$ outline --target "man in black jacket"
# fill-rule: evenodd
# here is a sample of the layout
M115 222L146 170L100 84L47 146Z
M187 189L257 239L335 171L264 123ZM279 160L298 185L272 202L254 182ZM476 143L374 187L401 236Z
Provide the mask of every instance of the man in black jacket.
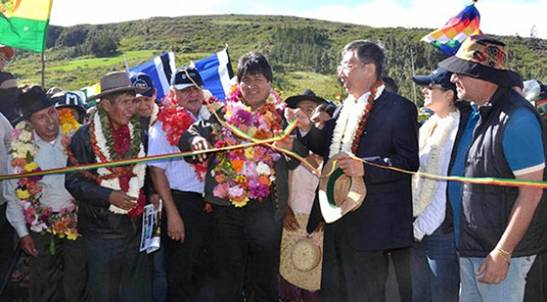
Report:
M88 172L75 172L67 174L65 186L78 202L79 208L79 229L85 240L87 259L89 266L89 284L92 301L151 301L150 263L147 255L139 252L139 244L144 196L142 188L144 182L145 164L138 164L112 168L101 168ZM96 96L100 100L98 110L90 119L90 124L83 126L72 138L69 153L69 165L84 164L145 156L141 139L141 133L138 119L135 115L135 93L142 90L132 86L127 73L123 72L108 74L101 79L101 93Z
M217 289L221 301L241 301L241 292L245 282L250 283L245 293L250 301L276 301L278 294L279 260L282 223L287 208L288 190L288 169L294 169L300 163L285 156L272 147L260 145L234 151L214 153L209 160L208 172L205 181L205 200L213 204L213 218L217 231L217 248L220 280ZM269 63L264 55L257 53L248 53L240 58L238 65L238 91L230 96L224 105L223 110L218 110L221 119L227 119L228 123L243 129L253 137L267 138L272 137L285 126L281 110L276 109L281 105L281 100L276 98L271 86L272 80L272 71ZM221 144L232 145L245 141L231 132L227 127L222 127L213 115L209 120L196 122L181 138L179 146L182 150L202 150L211 145L217 146ZM308 155L308 150L297 142L290 144L289 139L276 146L292 150L302 156Z
M409 248L412 244L412 226L411 177L404 174L366 165L359 161L347 157L340 161L340 167L347 176L362 176L367 187L367 195L362 206L338 220L325 226L324 251L321 290L321 301L384 301L388 266L387 253L394 249ZM378 164L416 171L418 166L417 109L410 101L396 94L386 91L381 78L384 62L384 53L378 45L368 41L359 40L351 42L344 48L338 74L349 96L331 120L327 122L323 130L315 129L298 111L294 113L299 120L302 139L313 152L324 156L325 161L340 152L347 152ZM307 231L312 232L316 225L310 218ZM410 283L408 261L406 261L407 283ZM319 210L316 202L312 211L312 218Z

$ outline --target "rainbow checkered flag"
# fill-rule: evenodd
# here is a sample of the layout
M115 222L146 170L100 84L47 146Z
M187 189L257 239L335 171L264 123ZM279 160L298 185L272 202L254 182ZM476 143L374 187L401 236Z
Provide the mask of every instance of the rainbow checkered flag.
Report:
M455 55L464 40L471 35L480 34L480 14L473 3L467 6L456 16L451 18L445 25L445 26L430 33L422 38L421 40L431 44L442 51L446 55L451 56Z

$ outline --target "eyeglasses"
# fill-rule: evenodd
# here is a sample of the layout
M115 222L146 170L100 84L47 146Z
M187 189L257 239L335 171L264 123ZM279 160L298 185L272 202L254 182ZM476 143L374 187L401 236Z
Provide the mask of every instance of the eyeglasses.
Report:
M337 71L339 72L346 71L344 72L349 72L358 67L364 66L370 63L364 63L352 64L342 63L337 67Z

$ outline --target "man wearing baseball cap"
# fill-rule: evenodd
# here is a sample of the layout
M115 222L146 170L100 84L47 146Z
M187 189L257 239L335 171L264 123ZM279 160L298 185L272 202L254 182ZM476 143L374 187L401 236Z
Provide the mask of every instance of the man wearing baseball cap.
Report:
M212 215L205 210L205 201L203 197L204 185L204 177L195 166L181 158L150 162L149 166L154 187L163 201L165 208L165 215L162 220L162 242L165 254L165 267L167 278L167 291L168 301L208 301L207 295L212 288L211 283L206 281L210 272L208 266L211 262L207 252L206 245L211 243L210 228ZM203 108L204 94L201 77L196 69L191 67L184 67L177 70L172 77L169 95L171 100L165 102L158 116L157 122L150 128L149 137L149 156L180 152L177 146L178 141L175 137L180 137L193 122L207 120L210 115L207 109ZM180 125L186 123L185 128Z
M546 141L542 136L542 126L540 118L532 106L511 87L510 77L506 65L506 47L504 43L485 35L476 35L468 38L455 55L440 62L439 66L453 72L452 81L456 86L458 97L471 103L474 109L463 132L457 139L451 161L451 175L461 175L475 178L490 177L537 181L544 179ZM522 301L526 282L526 275L533 263L536 255L547 241L546 197L540 188L499 186L467 183L461 184L448 183L448 195L452 208L455 228L460 231L461 237L456 239L460 255L460 267L462 283L460 301Z

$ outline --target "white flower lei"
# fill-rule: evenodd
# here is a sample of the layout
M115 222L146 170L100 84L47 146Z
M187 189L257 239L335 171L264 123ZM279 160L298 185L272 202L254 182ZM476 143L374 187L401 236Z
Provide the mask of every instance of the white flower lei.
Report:
M442 161L447 159L442 158L442 152L444 147L448 140L453 129L458 126L459 119L460 115L459 111L449 113L448 117L442 118L435 115L425 122L420 129L419 138L419 150L421 154L426 145L430 147L427 162L425 165L420 164L419 172L423 172L438 175L443 175L447 171L441 171L442 167ZM417 216L425 210L432 201L440 181L424 177L419 177L413 176L413 215Z
M140 163L135 165L132 170L134 176L129 181L129 187L127 195L138 199L140 190L144 184L145 172L145 164ZM102 126L100 121L99 112L98 112L93 115L94 130L97 144L107 161L111 161L112 159L106 144L106 139L102 130ZM99 186L101 186L115 190L121 190L119 179L118 177L110 179L102 179ZM127 214L128 211L110 204L109 210L114 213L119 214ZM100 177L109 175L112 173L106 168L100 168L96 171ZM128 126L132 141L134 138L134 128L131 122ZM138 155L139 158L145 156L143 145L141 143ZM96 161L101 163L100 159L96 154Z
M329 150L329 158L340 152L346 152L352 155L352 145L359 125L366 111L366 105L371 91L367 92L356 101L352 96L348 96L344 102L333 132L333 136ZM385 86L381 85L377 90L374 100L378 99L382 93Z

